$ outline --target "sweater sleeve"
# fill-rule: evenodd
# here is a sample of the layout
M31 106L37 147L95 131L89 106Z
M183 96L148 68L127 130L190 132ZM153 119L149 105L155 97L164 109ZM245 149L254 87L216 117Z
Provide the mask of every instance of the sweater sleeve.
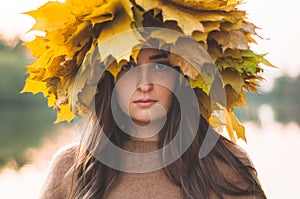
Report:
M66 199L70 190L71 182L71 177L70 175L66 175L71 167L73 166L75 158L76 150L76 145L69 145L61 149L55 154L50 163L50 166L44 183L40 194L40 199Z

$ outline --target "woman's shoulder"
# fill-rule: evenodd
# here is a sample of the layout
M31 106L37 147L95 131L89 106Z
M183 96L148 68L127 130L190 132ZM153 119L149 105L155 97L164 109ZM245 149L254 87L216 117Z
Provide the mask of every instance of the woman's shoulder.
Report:
M72 143L62 147L55 153L50 163L50 167L58 166L67 167L72 163L74 163L75 156L77 152L79 145L77 142L76 143Z
M77 150L79 145L77 144L79 143L73 143L62 147L54 154L51 161L50 162L48 170L48 175L64 175L66 170L67 172L73 165L75 161Z
M78 147L78 143L74 143L63 147L58 150L54 155L51 161L50 162L48 170L41 193L41 199L55 198L59 199L60 198L64 198L68 194L69 188L71 181L71 177L70 170L74 164L76 157Z

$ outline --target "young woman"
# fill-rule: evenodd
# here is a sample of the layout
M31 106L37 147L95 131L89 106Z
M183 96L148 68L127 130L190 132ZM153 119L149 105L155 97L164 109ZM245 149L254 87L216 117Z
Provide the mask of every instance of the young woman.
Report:
M256 34L254 24L245 21L247 13L236 8L242 2L238 0L191 0L187 1L169 0L113 0L107 1L85 0L67 0L63 2L49 2L38 9L27 13L36 19L36 25L31 29L45 32L44 36L37 36L35 40L26 44L37 60L28 67L29 75L23 92L42 92L48 99L48 105L58 110L57 122L64 120L71 121L74 117L88 114L87 121L82 123L82 137L81 141L63 149L55 156L41 194L42 199L50 199L151 198L183 198L188 199L209 198L266 198L258 179L254 166L246 153L234 143L235 137L234 132L245 141L244 130L233 114L234 107L246 105L244 90L256 91L257 81L261 80L259 73L263 71L259 64L271 65L263 56L252 51L249 44L255 42L252 36ZM225 124L232 141L222 136L212 126ZM225 122L211 113L218 108L225 110ZM226 98L227 102L221 99Z
M99 92L95 97L96 118L91 118L94 124L88 139L82 146L76 145L63 149L54 160L43 190L41 198L79 198L189 198L266 198L258 180L255 169L245 152L235 144L221 136L210 152L203 158L199 158L199 151L202 143L208 131L209 125L202 116L199 121L199 125L195 136L187 150L172 163L160 169L146 172L132 172L121 171L107 166L96 158L100 155L110 155L112 159L124 165L127 159L119 159L108 151L95 155L98 149L105 151L104 147L100 147L103 133L117 146L134 153L147 153L155 151L170 143L178 130L181 117L181 110L174 94L184 89L180 82L176 68L170 66L168 52L149 48L141 49L137 57L137 63L130 62L122 66L115 83L113 77L109 72L105 72L104 76L99 83ZM122 129L116 124L109 102L114 103L112 107L116 107L124 117ZM187 127L182 130L184 134L189 135L188 127L198 111L189 110L188 116L182 119ZM178 145L175 145L171 153L178 154ZM114 88L116 92L116 99L112 99ZM131 162L132 166L136 166L139 162ZM158 158L153 161L164 160Z

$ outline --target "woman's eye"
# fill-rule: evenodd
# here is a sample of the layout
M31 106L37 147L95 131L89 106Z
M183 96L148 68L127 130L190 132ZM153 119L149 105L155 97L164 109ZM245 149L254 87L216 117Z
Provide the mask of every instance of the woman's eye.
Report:
M165 70L168 66L165 64L160 63L156 63L155 65L155 69L159 70L162 71L160 70Z
M135 66L131 63L126 63L128 64L124 64L122 67L122 70L124 70L128 71L134 68Z

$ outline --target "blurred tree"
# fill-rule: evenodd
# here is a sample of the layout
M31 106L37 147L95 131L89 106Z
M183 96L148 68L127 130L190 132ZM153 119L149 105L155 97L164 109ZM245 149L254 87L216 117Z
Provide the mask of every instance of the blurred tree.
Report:
M274 87L270 92L266 92L261 94L251 93L247 93L247 98L249 109L249 111L239 107L236 111L236 115L243 121L258 121L257 112L256 110L263 104L270 104L275 114L275 120L282 123L287 123L292 121L297 122L300 126L300 109L298 108L300 100L300 88L299 90L300 82L300 75L294 78L290 78L292 77L285 75L278 78L274 81Z
M300 75L295 78L293 78L286 76L279 77L275 82L274 85L274 89L268 94L273 100L269 102L272 106L274 110L276 119L281 122L285 123L293 121L297 122L300 126L300 109L298 108L300 100Z
M0 122L0 166L4 164L10 159L14 159L21 165L26 162L23 157L23 153L30 147L34 147L39 145L42 138L48 133L53 131L53 122L55 119L55 114L54 110L48 109L46 100L42 96L36 97L29 93L19 94L24 85L25 79L25 66L30 63L30 59L26 58L28 57L26 49L21 45L21 41L14 47L8 46L4 41L0 41Z

